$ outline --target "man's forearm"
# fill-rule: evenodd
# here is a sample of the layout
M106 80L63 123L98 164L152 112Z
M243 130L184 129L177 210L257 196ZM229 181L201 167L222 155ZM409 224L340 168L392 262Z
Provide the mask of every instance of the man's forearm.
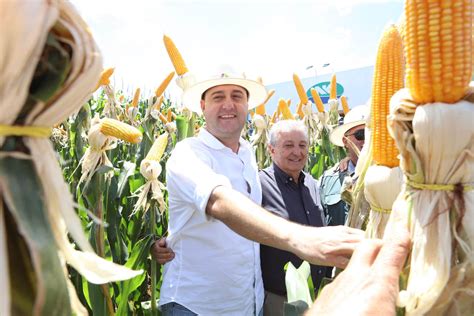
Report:
M266 245L285 250L294 252L295 248L291 237L293 232L300 226L270 213L240 193L227 187L221 186L215 188L210 197L206 209L206 213L211 216L222 221L234 231L244 237Z

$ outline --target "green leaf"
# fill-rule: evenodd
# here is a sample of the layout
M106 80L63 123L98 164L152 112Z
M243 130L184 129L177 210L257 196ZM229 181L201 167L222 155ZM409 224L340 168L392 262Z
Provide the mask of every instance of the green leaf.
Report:
M123 165L123 169L121 169L119 177L118 182L117 196L122 196L124 188L125 188L128 182L128 178L129 178L134 175L136 167L136 164L129 161L125 161Z
M177 135L177 140L178 142L182 140L187 137L188 131L188 123L185 117L181 115L177 115L176 119Z
M154 236L148 235L136 243L131 252L130 257L125 265L125 266L135 270L141 269L145 269L146 262L148 257L150 253L150 248L154 241ZM128 300L128 296L136 289L142 284L146 277L146 273L143 274L128 280L120 282L120 296L118 300L119 304L117 311L117 315L127 315Z
M35 271L37 293L43 296L42 300L38 302L40 313L44 315L70 315L71 311L67 285L64 274L58 255L58 251L53 233L51 229L44 203L44 197L41 185L36 175L36 171L31 160L26 160L10 158L2 158L0 162L0 180L5 197L7 209L13 217L29 251L29 256L34 262L33 266ZM20 251L20 247L12 247L11 252ZM28 257L22 254L22 261ZM12 280L16 279L16 275L12 275ZM11 285L15 288L15 282Z

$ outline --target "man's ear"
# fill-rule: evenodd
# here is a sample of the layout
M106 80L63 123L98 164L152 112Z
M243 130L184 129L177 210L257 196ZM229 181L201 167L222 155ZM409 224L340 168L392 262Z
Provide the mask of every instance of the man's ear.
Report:
M274 147L270 144L268 144L267 147L268 152L272 157L275 151Z
M205 103L204 100L201 100L200 103L201 110L204 111L205 107Z

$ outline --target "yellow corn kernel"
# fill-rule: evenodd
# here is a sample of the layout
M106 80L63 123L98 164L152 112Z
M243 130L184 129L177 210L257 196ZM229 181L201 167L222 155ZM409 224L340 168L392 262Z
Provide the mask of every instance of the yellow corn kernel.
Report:
M135 144L140 143L142 139L142 133L136 128L130 125L120 121L113 119L108 118L104 118L101 122L100 131L104 135L113 137Z
M153 106L153 109L155 109L159 111L160 111L161 107L161 103L162 104L164 98L162 94L157 100Z
M345 114L347 114L350 110L349 106L348 105L346 96L341 96L341 98L340 99L344 115Z
M165 35L164 34L163 39L164 43L169 56L177 74L180 76L188 72L188 70L182 57L180 53L172 40L172 39Z
M140 88L137 88L135 91L133 99L131 105L131 107L137 107L140 95L140 90L141 92Z
M290 119L294 120L294 117L290 110L288 105L286 101L284 99L280 99L278 104L278 108L283 117L283 119Z
M304 104L307 104L309 100L301 81L297 74L293 74L293 79L295 87L301 102Z
M473 2L465 0L437 1L423 1L407 0L405 4L405 36L406 76L406 84L414 101L419 104L438 102L449 103L454 103L458 101L466 94L472 74L472 12Z
M271 123L275 123L277 118L278 117L280 113L278 112L280 112L278 108L277 108L273 114L270 121Z
M387 128L387 117L389 113L389 105L391 97L399 90L403 88L404 80L404 68L403 45L401 36L395 26L391 26L385 30L379 45L374 73L373 83L372 87L370 124L372 129L371 138L372 143L370 147L371 148L373 160L375 164L390 167L395 167L399 165L398 152L394 139L390 135Z
M174 77L175 73L176 72L171 72L163 81L155 91L155 95L156 97L160 97L164 92L172 79Z
M320 97L318 92L313 88L311 88L310 91L311 94L318 110L318 112L322 113L325 111L323 103Z
M103 70L100 76L100 78L96 85L96 86L94 89L94 91L98 89L101 86L110 84L110 78L114 72L115 67L110 67Z
M286 102L288 108L290 108L291 103L291 99L287 99Z
M337 87L336 74L334 73L331 78L330 85L330 95L329 99L337 99Z
M301 101L300 101L297 107L297 111L296 112L298 115L300 119L301 119L305 116L303 110L302 111L303 106L303 102Z
M274 94L275 92L275 90L271 89L267 94L267 95L266 99L263 101L264 102L257 107L256 108L255 113L263 116L264 115L266 114L265 106L266 104L269 100Z
M164 153L167 146L168 140L168 134L169 133L165 132L157 138L154 142L147 155L145 159L149 160L160 161Z
M158 115L162 123L165 125L168 123L167 117L161 112L159 112Z
M171 122L173 120L173 116L172 113L173 115L171 108L168 108L167 114L167 118L168 122Z

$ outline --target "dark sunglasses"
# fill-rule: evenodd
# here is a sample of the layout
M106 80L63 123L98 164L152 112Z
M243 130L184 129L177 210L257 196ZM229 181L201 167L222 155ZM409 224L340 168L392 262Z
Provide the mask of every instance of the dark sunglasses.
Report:
M360 141L365 140L365 131L364 129L360 129L350 134L345 134L346 137L353 135L354 136L356 140Z

